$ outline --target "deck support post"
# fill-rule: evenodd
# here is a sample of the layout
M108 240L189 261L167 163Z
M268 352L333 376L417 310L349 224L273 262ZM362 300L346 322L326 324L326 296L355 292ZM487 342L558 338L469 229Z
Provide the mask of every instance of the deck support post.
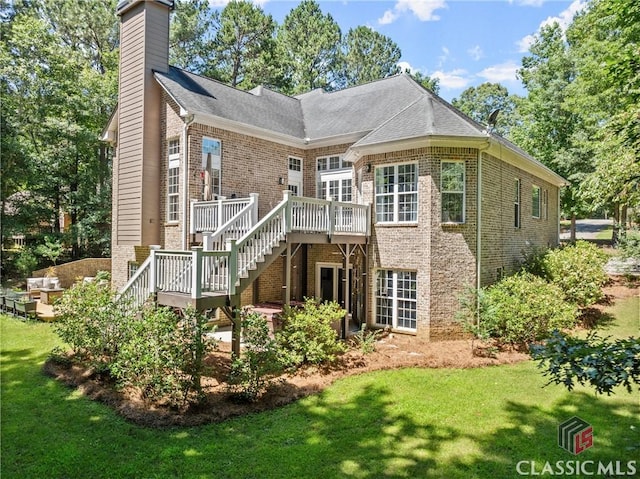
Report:
M239 303L239 296L232 298L231 310L232 332L232 359L240 358L241 350L241 344L242 322L241 311Z
M285 276L284 295L283 301L285 305L289 306L291 299L291 244L287 243L286 247L285 266Z
M350 276L349 272L350 264L350 257L352 253L350 249L350 245L345 243L344 260L344 275L343 279L344 283L344 307L345 311L343 335L345 339L348 337L350 322Z

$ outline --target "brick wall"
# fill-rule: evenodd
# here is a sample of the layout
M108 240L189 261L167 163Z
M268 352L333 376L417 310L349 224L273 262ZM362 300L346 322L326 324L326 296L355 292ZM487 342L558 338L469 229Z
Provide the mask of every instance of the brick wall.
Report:
M454 318L459 308L459 298L468 288L476 286L476 243L477 221L477 149L465 148L438 148L429 148L428 157L432 188L431 203L431 324L430 339L451 339L461 336L462 332L459 324ZM463 224L447 224L442 222L441 187L441 161L463 160L465 164L465 220Z
M553 247L558 245L558 188L514 166L483 153L482 174L482 233L481 284L485 285L495 282L501 274L511 274L520 266L525 251L535 247ZM532 190L534 184L541 188L541 192L546 191L548 196L548 215L544 215L546 207L542 205L540 219L532 217ZM521 184L520 206L521 226L516 229L514 221L515 183L518 178Z

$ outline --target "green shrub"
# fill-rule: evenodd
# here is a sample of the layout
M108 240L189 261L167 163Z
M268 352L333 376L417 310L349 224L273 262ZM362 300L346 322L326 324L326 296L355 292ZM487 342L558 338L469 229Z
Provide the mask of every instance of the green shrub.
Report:
M229 378L229 382L232 391L242 398L251 401L258 399L284 370L284 365L277 342L270 335L266 319L261 313L251 312L245 309L242 313L243 340L244 346L243 354L239 357L234 359Z
M532 346L530 352L533 359L539 362L538 366L546 371L542 375L550 377L549 383L562 384L569 390L573 389L575 383L592 386L598 393L611 394L616 386L623 385L629 393L633 392L633 384L640 387L640 340L633 337L611 341L606 338L600 338L594 333L590 333L586 339L579 339L563 335L556 331L544 344Z
M622 258L634 258L640 260L640 230L636 229L629 229L621 232L618 242L618 247L620 250Z
M183 319L169 308L151 306L143 309L140 317L131 317L124 325L122 333L123 337L118 353L111 366L111 371L121 387L132 386L140 389L146 399L156 400L165 399L174 405L188 401L195 394L197 401L201 396L200 378L202 374L204 356L211 346L204 336L205 317L191 309L186 310Z
M381 330L367 329L366 324L362 324L360 331L354 335L351 339L356 348L360 349L361 352L366 355L375 352L376 343L382 332Z
M547 255L550 250L546 247L530 246L522 251L523 259L521 266L521 270L528 272L541 277L546 278L547 274L545 264L545 260Z
M24 248L17 256L15 262L15 267L20 275L24 277L30 276L34 269L37 267L38 261L33 251L29 248Z
M122 327L125 317L121 309L114 304L112 291L108 286L95 283L88 283L78 282L64 292L61 298L56 304L55 309L58 319L53 326L55 331L65 343L69 345L77 358L85 361L100 370L106 369L116 355L122 339Z
M576 325L577 311L575 306L564 301L562 293L559 288L530 273L522 272L504 279L488 288L481 289L479 301L468 296L463 302L460 315L467 329L481 339L496 338L507 344L524 344L545 338L555 329L568 328ZM480 308L479 323L478 320L478 304Z
M344 345L338 338L336 331L331 325L344 317L345 311L335 302L327 302L319 303L313 299L307 299L302 308L293 308L285 307L282 318L283 322L283 329L277 333L276 338L289 366L294 368L304 364L318 364L331 362L335 360L337 355L343 353L346 349Z
M455 316L456 321L461 322L465 331L472 334L474 338L484 341L496 336L494 329L495 323L489 319L494 316L494 306L488 302L487 288L482 288L478 289L472 288L468 288L459 298L460 307Z
M596 303L604 297L602 289L608 278L604 270L604 266L608 259L607 255L594 244L584 241L579 241L574 244L558 249L550 250L544 258L544 267L547 279L562 290L567 301L574 303L581 308L585 308Z

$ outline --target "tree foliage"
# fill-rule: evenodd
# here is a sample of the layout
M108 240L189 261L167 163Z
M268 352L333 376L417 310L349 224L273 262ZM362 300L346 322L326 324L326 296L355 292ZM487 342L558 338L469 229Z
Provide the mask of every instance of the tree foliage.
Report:
M214 52L213 47L213 32L214 18L207 0L191 0L175 2L176 7L174 13L171 17L169 42L170 62L174 66L197 73L206 73L213 74L211 70Z
M568 336L556 331L550 338L541 344L531 346L530 353L534 360L538 362L538 367L545 370L543 375L549 377L549 384L562 384L570 391L578 384L593 387L597 393L610 395L619 386L623 386L631 394L634 390L634 384L640 386L640 341L633 337L611 341L607 338L599 338L596 333L590 333L586 339L581 339Z
M76 257L85 253L98 237L109 237L108 220L97 224L101 229L82 230L80 226L88 212L102 211L104 217L108 217L110 208L110 160L106 146L99 141L98 137L108 118L116 99L118 29L113 13L116 1L104 2L96 0L60 2L37 0L32 2L16 2L7 23L2 26L3 40L0 45L0 74L2 78L3 118L3 174L13 178L2 187L2 204L11 203L9 222L3 222L3 236L16 232L37 232L45 224L49 225L43 232L61 232L61 214L66 214L70 224L66 240ZM29 205L35 203L39 207L29 209Z
M220 80L233 86L245 89L249 89L262 84L274 85L280 83L278 78L279 68L274 60L276 53L276 46L274 36L276 24L271 15L266 15L260 7L246 0L230 2L215 18L214 23L217 29L214 44L216 56L215 74Z
M339 26L330 14L323 14L318 3L313 0L303 0L300 4L291 10L278 30L277 37L285 71L285 77L289 84L289 93L302 93L318 88L333 89L334 81L340 65L340 51L341 31Z
M359 26L349 30L344 41L343 65L345 86L352 86L384 78L400 72L398 62L401 56L401 50L390 38L383 35L366 26Z
M509 94L507 88L497 83L484 83L476 87L471 87L462 92L459 98L453 98L452 104L466 114L479 123L484 125L488 125L488 120L492 112L496 110L500 110L497 120L494 131L504 137L509 137L511 126L517 123L517 106L518 98Z

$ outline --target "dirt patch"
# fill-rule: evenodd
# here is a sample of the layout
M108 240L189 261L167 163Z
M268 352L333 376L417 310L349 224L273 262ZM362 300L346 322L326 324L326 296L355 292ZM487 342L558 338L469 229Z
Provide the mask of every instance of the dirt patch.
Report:
M490 348L478 348L478 343L470 340L440 341L431 342L408 335L389 334L377 341L375 352L365 355L358 349L351 349L341 357L336 364L327 369L305 368L292 375L286 375L255 403L237 402L224 385L231 363L230 344L221 342L219 349L207 358L207 364L210 374L203 381L206 398L202 404L183 410L148 404L133 390L118 391L107 378L100 377L74 364L46 361L44 368L46 373L72 387L78 388L85 395L95 400L105 403L126 419L134 423L150 427L188 426L220 422L233 417L277 408L323 390L337 380L346 377L373 371L411 367L430 368L464 368L481 367L520 362L529 359L528 354L513 350L496 352ZM608 304L613 304L616 300L638 295L638 284L630 285L623 280L614 280L605 289ZM607 304L597 305L592 315L594 322Z

